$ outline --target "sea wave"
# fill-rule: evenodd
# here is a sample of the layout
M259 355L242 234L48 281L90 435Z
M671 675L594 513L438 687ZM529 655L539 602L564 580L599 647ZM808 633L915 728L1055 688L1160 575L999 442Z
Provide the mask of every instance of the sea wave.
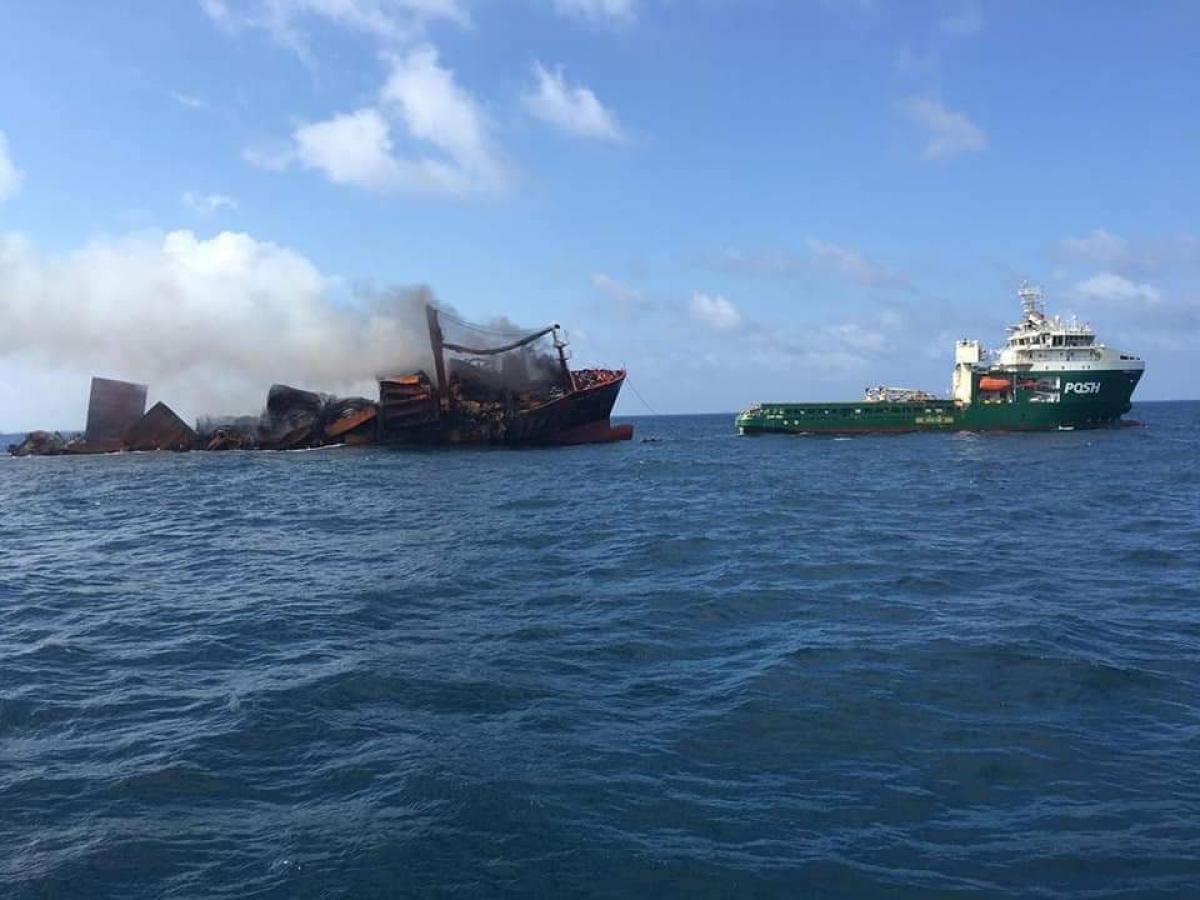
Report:
M1200 440L1194 403L1142 407L1143 429L1022 435L737 439L729 417L647 418L636 424L646 443L508 452L149 454L40 460L0 468L0 499L6 512L0 567L0 880L8 897L152 898L440 896L1013 896L1091 898L1194 895L1200 800L1200 508L1193 491Z

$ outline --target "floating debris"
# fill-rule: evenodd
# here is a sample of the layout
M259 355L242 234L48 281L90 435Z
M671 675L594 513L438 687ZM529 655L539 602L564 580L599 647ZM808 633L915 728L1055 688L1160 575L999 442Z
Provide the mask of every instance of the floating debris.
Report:
M8 449L11 455L19 457L34 456L48 456L59 455L65 452L67 441L60 432L32 431L20 444L10 444Z
M252 416L241 417L203 418L198 421L196 430L198 435L197 444L199 449L214 451L257 449L257 437L260 418Z

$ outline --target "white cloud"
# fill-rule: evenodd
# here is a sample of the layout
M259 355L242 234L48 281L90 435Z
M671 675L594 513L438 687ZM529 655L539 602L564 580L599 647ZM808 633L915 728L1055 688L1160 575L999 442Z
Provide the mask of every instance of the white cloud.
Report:
M821 334L825 339L821 342L828 346L839 346L848 348L859 352L872 353L882 350L885 345L885 337L880 333L863 327L854 323L840 324L821 329Z
M808 240L804 253L785 252L748 253L735 249L726 250L719 259L718 267L732 272L760 277L797 278L817 273L830 273L866 287L912 289L911 282L903 273L883 264L873 261L858 251L826 241L814 238Z
M490 189L502 186L508 179L492 148L487 119L472 96L457 84L452 71L439 65L437 48L425 45L394 61L391 74L382 91L383 106L398 115L413 138L429 143L445 153L454 164L452 174L468 188ZM422 160L422 166L442 167L439 163Z
M526 94L522 101L527 111L538 118L564 131L577 136L617 140L622 139L622 132L613 114L602 105L591 90L580 85L570 86L566 81L561 67L552 72L548 70L539 62L534 62L534 72L538 82L537 87Z
M887 342L882 334L854 323L807 328L799 332L780 331L774 328L753 327L751 332L752 336L760 346L758 357L778 369L796 369L819 372L826 376L833 374L847 375L864 371L872 359L877 359L886 348Z
M640 291L604 273L596 272L591 277L591 283L594 288L609 299L617 312L626 317L633 317L639 313L649 311L656 307L655 302L648 298Z
M24 173L17 168L10 151L7 138L4 132L0 130L0 203L16 195L24 178Z
M742 315L734 304L722 296L696 292L691 297L688 306L688 312L693 319L706 327L715 331L728 332L739 330L743 323Z
M737 248L728 248L720 254L715 263L720 269L737 274L750 275L758 277L775 277L786 278L799 276L807 273L810 269L810 262L806 256L789 252L747 252Z
M231 27L235 19L235 15L228 7L226 0L199 0L202 9L214 22L223 27Z
M86 375L99 374L144 381L179 412L257 413L270 383L283 382L332 391L370 391L375 373L423 361L427 339L416 293L400 293L370 304L330 296L331 282L312 262L292 250L241 233L223 232L205 240L188 230L94 241L65 256L43 254L21 235L0 233L0 361L19 363L32 371L68 371L80 373L80 402L85 399Z
M211 104L202 98L189 94L175 91L171 91L170 95L179 105L191 110L207 110L211 108Z
M917 49L910 43L903 43L897 53L895 65L898 72L903 76L928 82L937 82L941 66L941 54L935 46L922 50Z
M265 30L277 41L290 47L307 58L307 42L300 24L309 19L319 19L388 43L405 42L420 38L429 24L442 21L469 28L471 19L463 0L200 0L202 8L217 25L230 32L248 28Z
M1111 265L1127 259L1129 252L1129 245L1128 241L1101 228L1096 228L1086 235L1078 238L1066 238L1060 242L1060 249L1065 255L1088 261Z
M391 73L381 90L379 107L368 107L295 129L293 152L243 151L243 156L256 165L268 168L284 168L294 159L325 174L331 181L383 192L401 190L462 194L502 189L509 177L493 149L487 119L473 98L457 84L452 71L439 65L437 50L427 44L391 61ZM393 123L413 142L428 145L441 155L405 156L397 153L393 136Z
M642 294L638 291L603 273L593 273L591 280L594 287L614 300L623 304L631 304L640 301Z
M979 0L960 0L955 8L944 15L938 22L938 28L942 33L952 37L968 37L976 35L982 32L985 23L982 6Z
M1148 284L1134 282L1122 276L1111 273L1101 273L1078 283L1074 287L1072 293L1083 299L1135 311L1155 306L1162 300L1162 294L1160 290Z
M292 144L284 143L275 143L271 145L261 145L244 148L241 154L242 158L253 166L271 171L284 171L296 158L296 149Z
M446 21L462 27L470 26L471 18L463 0L270 0L275 9L291 9L296 16L307 14L319 16L349 28L388 39L401 39L410 37L426 24L435 21Z
M1060 241L1055 249L1059 257L1068 261L1092 264L1131 278L1161 277L1171 272L1180 272L1200 265L1200 238L1186 232L1173 235L1136 236L1130 240L1101 228L1095 228L1081 237L1069 237Z
M836 12L846 12L864 15L873 15L879 11L879 0L822 0L823 6Z
M211 215L223 209L236 209L238 205L236 200L230 196L218 194L203 194L191 191L186 191L181 198L183 205L198 215Z
M987 137L983 130L963 114L946 108L938 99L926 96L913 96L901 100L897 105L900 112L925 134L921 155L926 160L948 159L965 153L980 151L987 147Z
M608 21L613 22L630 22L636 19L638 0L554 0L554 7L562 14L596 23Z
M807 243L810 258L817 267L840 275L856 283L872 287L908 287L908 281L904 276L885 266L870 261L859 252L828 242L817 239L810 239Z
M330 120L302 126L295 131L296 156L303 164L321 171L333 182L380 190L387 190L399 186L402 178L398 161L394 157L389 125L375 108L366 108L356 112L336 116Z

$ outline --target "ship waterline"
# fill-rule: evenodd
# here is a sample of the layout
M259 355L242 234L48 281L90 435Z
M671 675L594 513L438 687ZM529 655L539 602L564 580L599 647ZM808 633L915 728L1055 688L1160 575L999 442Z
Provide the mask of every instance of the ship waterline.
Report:
M976 341L958 341L951 397L943 400L921 392L872 387L863 401L823 403L758 403L739 414L735 423L742 434L787 433L808 434L901 433L923 431L1023 431L1112 427L1132 408L1132 396L1145 368L1140 358L1096 342L1091 327L1045 315L1039 290L1024 285L1020 291L1024 315L1020 322L1010 328L1005 348L990 354Z

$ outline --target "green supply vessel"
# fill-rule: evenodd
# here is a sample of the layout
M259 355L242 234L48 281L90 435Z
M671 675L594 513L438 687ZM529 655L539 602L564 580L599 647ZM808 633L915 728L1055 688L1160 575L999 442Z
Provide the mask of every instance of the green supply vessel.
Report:
M1097 428L1117 425L1132 407L1131 398L1145 368L1141 358L1098 343L1090 326L1046 315L1040 289L1022 284L1019 294L1023 309L1022 321L1010 327L1005 347L995 353L985 350L978 340L958 340L950 399L940 399L927 392L885 387L869 388L863 401L822 403L758 403L743 411L735 420L741 435L772 433L813 434L899 433L925 431L1012 431Z

